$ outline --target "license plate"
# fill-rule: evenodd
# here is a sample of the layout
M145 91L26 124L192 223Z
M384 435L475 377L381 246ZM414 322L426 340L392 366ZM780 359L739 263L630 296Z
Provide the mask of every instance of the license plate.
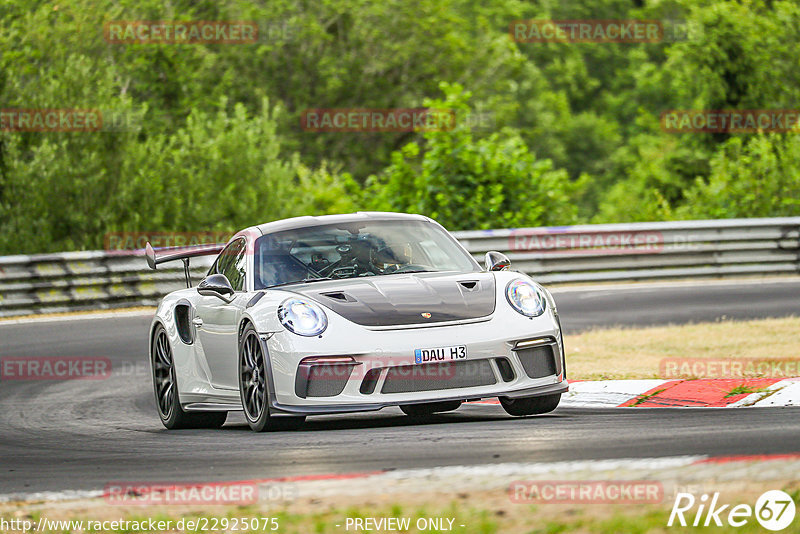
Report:
M434 348L418 349L415 350L415 364L425 363L438 362L456 360L464 360L467 356L466 346L460 345L462 346L450 346Z

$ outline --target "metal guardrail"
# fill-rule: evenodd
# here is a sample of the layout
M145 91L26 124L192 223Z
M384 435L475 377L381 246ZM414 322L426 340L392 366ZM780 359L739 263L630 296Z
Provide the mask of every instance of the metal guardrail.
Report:
M555 283L786 274L800 274L800 217L747 219L592 225L456 232L455 236L482 263L485 252L495 250L506 253L512 261L512 269L526 272L542 283ZM155 305L164 294L184 286L182 267L178 261L173 268L149 270L142 254L133 255L116 252L89 251L39 255L0 257L0 317L44 313ZM201 257L192 260L192 276L196 282L207 270L214 257Z
M739 276L750 275L800 274L800 217L737 219L594 225L457 232L456 236L478 260L489 250L504 251L510 257L512 269L528 273L541 283L557 283Z
M154 306L165 294L185 286L183 270L181 263L154 271L148 269L143 253L127 253L96 251L87 251L25 256L21 255L0 257L0 317L138 306ZM210 266L214 257L196 258L192 263L192 280L200 279Z

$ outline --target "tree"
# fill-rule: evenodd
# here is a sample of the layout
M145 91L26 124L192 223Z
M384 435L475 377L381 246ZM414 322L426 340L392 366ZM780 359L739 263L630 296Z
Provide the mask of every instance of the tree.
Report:
M712 158L709 179L698 178L693 186L687 193L687 201L678 211L678 215L685 218L718 218L796 216L800 215L800 138L795 134L784 135L769 134L754 136L748 139L735 137L726 142Z
M571 182L565 170L554 170L550 161L536 159L516 132L509 130L476 140L464 118L469 111L469 94L461 86L443 83L440 87L445 94L444 100L426 100L425 105L431 109L453 111L457 119L452 130L425 132L425 145L413 142L392 154L392 164L380 174L369 178L367 200L374 209L415 212L427 215L453 230L515 227L573 223L578 209L569 200L579 186Z

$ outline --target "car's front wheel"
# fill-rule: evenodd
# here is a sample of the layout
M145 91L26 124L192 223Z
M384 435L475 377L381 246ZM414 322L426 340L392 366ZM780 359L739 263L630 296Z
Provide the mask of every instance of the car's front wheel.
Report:
M239 347L239 383L240 395L245 416L250 427L253 431L260 432L271 430L285 430L299 427L305 420L304 416L296 416L275 417L270 415L269 410L268 378L267 374L266 355L256 331L252 324L248 324L242 334Z
M556 394L532 397L517 398L501 397L499 399L503 408L509 415L516 416L522 416L542 414L550 412L556 409L560 401L561 393Z
M153 383L157 408L162 424L168 429L205 428L219 428L224 424L227 417L227 412L208 412L188 413L182 409L180 402L172 349L166 331L163 326L159 325L154 332L151 353L151 366L153 374Z
M458 409L462 403L461 401L444 401L442 402L422 403L418 404L402 405L399 407L407 416L424 416L436 413L452 411Z

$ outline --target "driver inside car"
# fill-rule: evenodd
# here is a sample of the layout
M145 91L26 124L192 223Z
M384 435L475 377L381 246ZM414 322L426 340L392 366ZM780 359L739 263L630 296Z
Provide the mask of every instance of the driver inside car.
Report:
M378 269L372 260L375 252L375 247L373 242L363 239L351 241L350 257L352 258L352 265L355 269L356 276L381 274L382 270Z
M374 252L372 260L372 264L382 273L387 274L395 271L402 267L411 263L411 247L407 244L402 245L386 246L381 248Z

